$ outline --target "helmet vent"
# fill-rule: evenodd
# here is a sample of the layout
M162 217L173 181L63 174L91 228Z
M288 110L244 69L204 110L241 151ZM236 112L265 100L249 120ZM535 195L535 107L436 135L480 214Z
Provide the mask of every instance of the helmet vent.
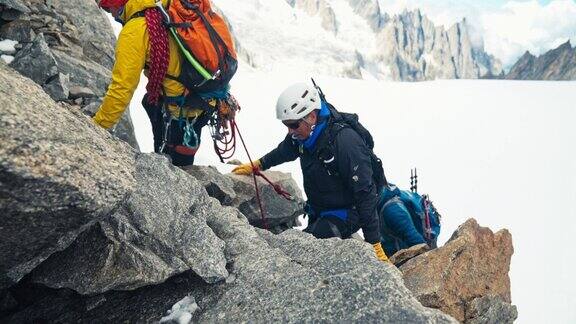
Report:
M314 98L310 98L310 101L315 102L315 99Z
M306 108L308 107L304 107L298 111L297 114L299 114L308 109Z
M293 103L295 104L292 104L291 109L292 109L296 108L298 104L297 103Z
M306 90L301 97L302 98L304 98L308 95L309 91L307 90Z

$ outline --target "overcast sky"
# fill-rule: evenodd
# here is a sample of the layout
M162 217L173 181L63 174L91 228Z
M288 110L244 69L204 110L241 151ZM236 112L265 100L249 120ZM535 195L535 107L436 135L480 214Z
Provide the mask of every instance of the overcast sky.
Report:
M479 40L478 35L482 35L486 51L500 59L506 68L513 64L527 49L533 54L538 55L558 46L570 39L572 46L576 45L576 0L517 0L513 1L497 0L380 0L381 10L391 14L400 12L406 8L412 9L419 8L435 23L449 26L465 17L475 31L475 38Z

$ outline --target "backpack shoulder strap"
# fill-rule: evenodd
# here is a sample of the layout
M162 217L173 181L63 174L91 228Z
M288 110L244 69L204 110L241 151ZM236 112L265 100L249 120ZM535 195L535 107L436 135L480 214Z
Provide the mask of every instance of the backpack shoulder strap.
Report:
M131 16L129 18L127 22L135 18L141 17L145 17L145 11L149 8L142 10L135 13Z

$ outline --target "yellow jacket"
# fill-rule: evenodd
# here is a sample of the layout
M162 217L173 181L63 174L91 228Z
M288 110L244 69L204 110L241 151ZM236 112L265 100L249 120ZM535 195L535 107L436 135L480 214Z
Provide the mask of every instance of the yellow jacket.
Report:
M125 23L118 37L115 52L115 62L112 72L112 80L102 104L99 110L93 118L94 122L105 128L110 128L117 123L128 106L139 83L141 73L149 59L149 38L145 18L141 17L129 18L136 13L155 6L155 0L129 0L126 4L121 18ZM180 76L181 66L181 57L176 43L170 35L169 40L169 61L167 75ZM183 94L185 89L183 85L172 79L166 78L162 81L164 90L167 96L178 96ZM188 109L185 113L187 117L195 117L203 112L199 109ZM168 107L174 117L179 115L179 108L175 106ZM165 7L169 0L162 0Z

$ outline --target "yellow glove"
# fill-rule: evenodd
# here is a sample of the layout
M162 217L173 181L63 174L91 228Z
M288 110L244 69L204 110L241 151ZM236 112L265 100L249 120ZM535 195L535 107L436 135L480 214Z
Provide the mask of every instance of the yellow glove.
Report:
M377 259L381 261L388 262L389 262L389 260L384 251L380 242L379 242L372 245L376 254Z
M232 172L233 173L237 175L251 175L253 171L252 169L252 165L250 163L246 163L241 165L240 165L233 169ZM256 169L260 169L261 168L261 164L260 160L257 160L253 161L253 164Z

